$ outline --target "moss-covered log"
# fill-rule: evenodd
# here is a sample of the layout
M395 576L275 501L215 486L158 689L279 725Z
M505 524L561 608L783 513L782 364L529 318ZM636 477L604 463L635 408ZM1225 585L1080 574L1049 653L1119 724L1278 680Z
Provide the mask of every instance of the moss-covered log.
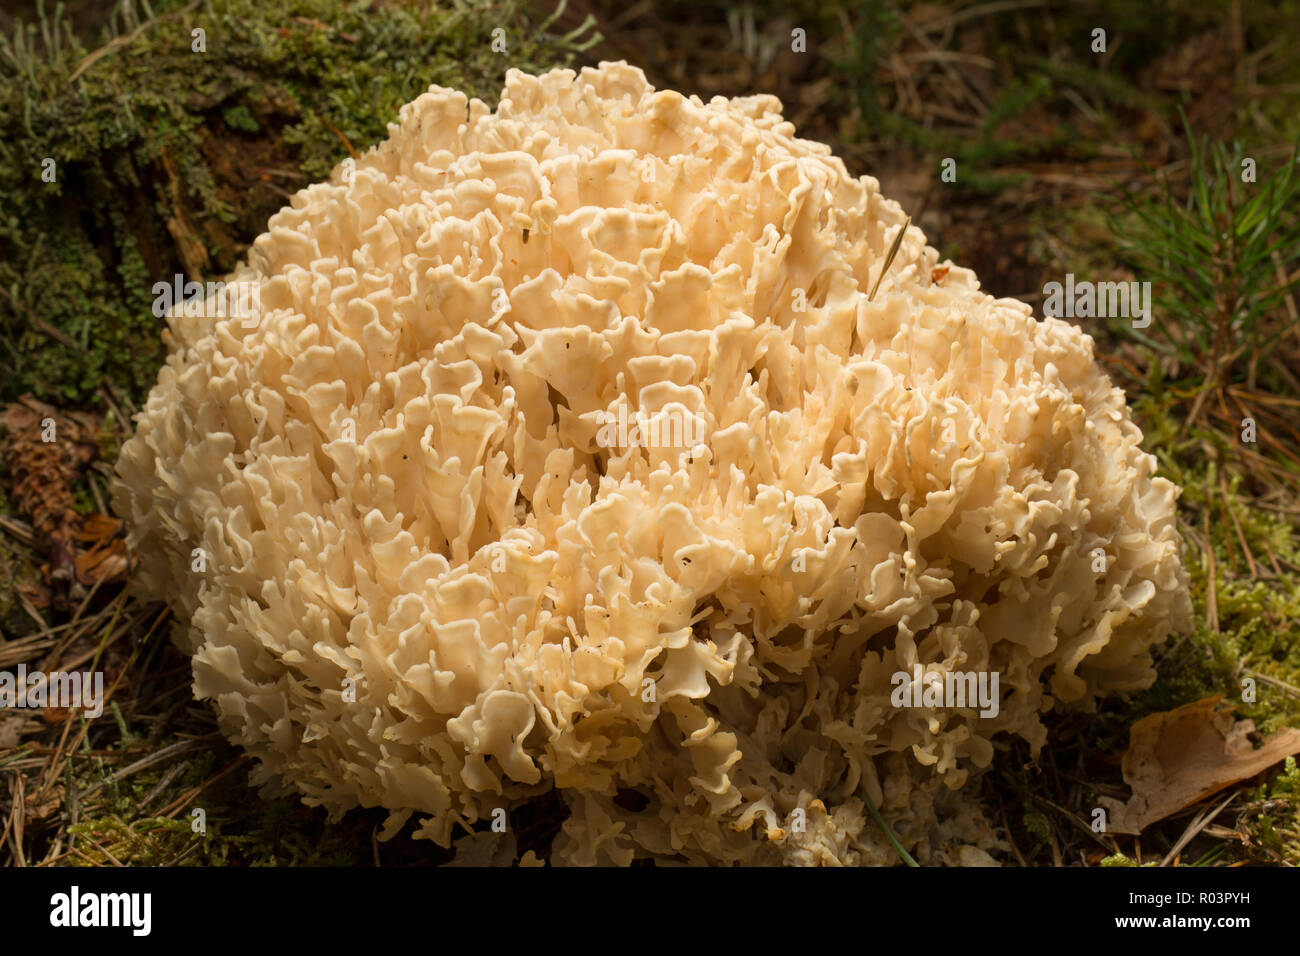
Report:
M508 67L537 70L565 64L589 37L586 28L560 37L520 5L472 0L441 4L406 2L346 3L341 0L219 0L191 4L162 0L145 16L126 4L95 40L84 39L67 17L42 15L0 39L0 382L0 403L28 392L48 401L85 408L101 405L100 388L139 398L148 390L162 361L161 323L151 312L153 284L179 274L200 282L226 274L295 190L324 177L336 163L384 138L399 106L435 83L494 99Z

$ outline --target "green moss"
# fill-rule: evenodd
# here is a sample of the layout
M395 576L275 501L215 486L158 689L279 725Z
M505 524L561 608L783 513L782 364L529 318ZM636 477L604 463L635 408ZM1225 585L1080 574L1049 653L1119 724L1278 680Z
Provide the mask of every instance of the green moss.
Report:
M297 795L252 791L246 781L252 766L235 747L210 736L215 729L211 714L195 714L205 727L190 727L209 748L185 752L117 781L113 773L146 753L155 753L194 737L169 735L144 743L143 727L132 725L129 713L110 725L96 722L94 750L123 749L122 759L113 762L84 752L72 756L64 788L82 795L82 819L68 829L75 853L68 863L113 865L113 859L126 865L245 866L353 866L373 860L376 854L387 864L434 864L450 860L450 853L403 835L386 844L375 845L377 832L387 817L383 810L355 810L332 822L324 810L306 806ZM202 828L196 827L195 809L203 809Z
M222 116L228 126L236 130L251 133L256 133L260 132L260 126L246 105L241 104L222 111Z
M1274 862L1279 858L1292 866L1300 865L1300 767L1294 757L1287 757L1281 772L1274 780L1259 787L1249 808L1255 812L1245 821L1252 840L1260 847L1272 854Z
M1100 860L1100 866L1105 867L1154 867L1158 865L1157 861L1149 861L1141 864L1121 853L1117 853Z
M195 836L186 821L157 818L129 822L119 817L111 815L69 826L68 831L74 839L74 844L82 855L71 861L73 865L111 865L114 860L125 865L160 866L175 864L185 852L184 843Z
M1282 772L1267 789L1269 799L1288 799L1300 806L1300 768L1295 757L1286 757Z
M1134 408L1145 433L1144 447L1157 456L1162 474L1183 488L1179 503L1196 624L1193 633L1170 644L1159 666L1157 684L1134 703L1138 712L1154 712L1220 693L1234 702L1240 715L1254 720L1260 732L1271 733L1282 727L1300 725L1300 701L1287 687L1300 687L1300 570L1300 531L1293 516L1253 506L1242 488L1248 479L1247 467L1229 437L1206 429L1190 429L1165 410L1158 389ZM1255 680L1255 701L1243 700L1243 678ZM1212 565L1216 629L1210 624L1210 594Z
M436 82L494 102L508 67L537 71L570 62L579 38L552 36L517 4L473 0L431 7L414 1L373 4L326 0L218 0L182 15L182 0L159 0L152 21L119 20L94 41L82 41L57 18L18 27L13 37L0 38L0 193L5 196L0 229L0 402L28 391L60 405L101 406L98 391L105 383L140 401L162 363L161 321L152 315L153 284L179 273L204 281L227 273L293 191L325 176L340 160L385 138L399 107ZM491 50L492 29L505 29L507 53ZM206 52L192 52L191 29L205 29ZM55 182L43 182L44 159L54 160Z
M1023 815L1022 821L1025 831L1035 840L1044 844L1050 843L1052 833L1050 823L1044 814L1038 811L1030 810Z
M193 793L222 770L219 757L234 759L223 745L218 751L177 758L184 765L177 775L174 763L165 763L117 782L112 775L113 767L98 759L78 759L74 785L82 793L97 787L92 813L68 829L78 854L75 862L110 866L114 859L126 865L232 865L321 864L329 854L331 837L324 832L312 832L299 821L300 834L290 830L288 839L283 839L284 822L296 816L286 800L248 801L246 789L233 782L221 782L199 792L170 818L160 813L170 802ZM150 749L161 749L179 741L166 739L150 744ZM202 827L193 811L202 809ZM118 742L124 746L126 738L119 730ZM160 783L164 792L154 793Z

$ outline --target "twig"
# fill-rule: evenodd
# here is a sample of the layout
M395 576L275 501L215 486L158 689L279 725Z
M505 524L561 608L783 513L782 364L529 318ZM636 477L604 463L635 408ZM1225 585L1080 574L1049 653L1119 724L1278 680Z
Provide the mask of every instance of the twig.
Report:
M1279 679L1250 668L1243 668L1244 673L1253 678L1281 690L1289 696L1300 699L1300 689L1286 682Z
M145 757L117 771L107 780L98 782L87 789L82 795L83 800L93 796L110 783L117 783L140 771L156 764L170 759L178 754L204 749L205 743L209 745L222 739L217 735L208 735L210 737L179 741L157 750Z
M1028 863L1021 852L1014 838L1009 824L1003 799L999 790L997 794L999 805L1000 813L1008 841L1021 867L1027 867Z
M1066 808L1061 806L1046 798L1034 793L1028 795L1036 801L1052 809L1062 815L1079 828L1098 844L1109 855L1112 848L1103 840L1101 836L1092 829L1090 825Z
M69 84L73 83L87 70L102 58L128 45L149 28L161 20L178 18L190 12L199 6L199 0L195 0L186 7L181 10L144 22L129 34L117 37L104 46L87 55L81 62L68 80Z
M201 841L195 840L190 847L173 859L165 864L166 867L174 867L194 853L198 851L203 845Z
M1207 624L1214 633L1219 633L1220 629L1217 606L1217 590L1216 567L1212 541L1209 529L1209 513L1208 508L1203 514L1206 545L1205 549L1208 565L1206 616Z
M1229 503L1229 491L1225 476L1220 472L1220 481L1222 489L1224 506L1228 513L1249 566L1251 576L1257 578L1258 570L1240 524L1234 510Z
M1180 838L1161 861L1159 866L1164 867L1169 865L1187 844L1211 822L1238 794L1234 793L1228 796L1219 806L1212 811L1203 811L1186 829Z
M160 810L158 816L173 819L182 808L207 788L230 774L243 765L248 758L244 755L235 759L232 763L212 777Z
M126 866L112 854L108 849L88 835L85 835L85 839L93 846L101 852L115 867L122 868Z

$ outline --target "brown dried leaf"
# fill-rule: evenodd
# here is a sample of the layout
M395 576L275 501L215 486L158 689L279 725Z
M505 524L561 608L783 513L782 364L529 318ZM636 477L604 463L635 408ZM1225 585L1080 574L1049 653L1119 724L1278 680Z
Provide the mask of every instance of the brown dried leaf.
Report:
M1290 756L1300 752L1300 730L1288 728L1268 737L1260 748L1254 749L1248 736L1255 731L1253 720L1234 721L1231 704L1220 709L1221 694L1168 711L1148 716L1134 724L1130 732L1130 745L1122 760L1123 776L1134 792L1127 804L1103 798L1101 802L1110 815L1110 831L1138 835L1144 828L1260 772Z
M91 586L97 582L108 583L124 578L130 565L124 539L116 538L88 551L78 552L75 559L76 578L84 585Z
M97 546L105 543L119 533L122 527L122 522L117 518L99 513L93 513L85 517L81 527L76 536L78 541Z
M0 713L0 748L12 748L17 747L20 740L23 727L26 721L26 716L21 713L8 714Z
M25 599L34 608L41 610L49 607L51 603L51 593L38 570L31 568L29 573L23 573L14 586L14 591L21 599Z
M60 783L55 786L33 791L26 794L24 799L25 813L28 822L35 822L43 820L59 811L62 804L64 788Z
M124 578L129 568L129 558L124 540L121 536L122 521L109 515L94 513L84 519L76 535L76 540L87 547L77 552L75 559L76 580L89 587L97 582L108 583Z

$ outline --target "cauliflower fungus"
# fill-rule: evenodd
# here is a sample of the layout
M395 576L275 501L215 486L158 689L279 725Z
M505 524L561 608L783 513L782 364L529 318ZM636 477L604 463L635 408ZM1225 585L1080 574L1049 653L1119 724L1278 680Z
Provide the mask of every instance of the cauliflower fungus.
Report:
M863 794L922 862L986 863L998 840L962 784L990 762L997 737L1045 743L1044 713L1150 684L1152 647L1191 618L1171 484L1163 479L1081 330L981 292L972 271L945 264L871 177L853 179L825 145L797 139L773 96L702 100L652 88L638 69L610 62L594 70L509 75L498 110L437 86L406 106L386 142L292 198L229 281L254 285L261 303L257 321L170 312L172 353L120 458L115 500L143 564L137 584L173 603L200 697L214 700L224 732L258 758L257 782L283 782L336 814L356 805L389 808L388 837L415 815L420 835L445 845L471 825L554 787L570 811L551 853L552 862L896 863ZM961 673L1000 674L997 705L894 707L893 678ZM906 231L886 273L886 251Z

